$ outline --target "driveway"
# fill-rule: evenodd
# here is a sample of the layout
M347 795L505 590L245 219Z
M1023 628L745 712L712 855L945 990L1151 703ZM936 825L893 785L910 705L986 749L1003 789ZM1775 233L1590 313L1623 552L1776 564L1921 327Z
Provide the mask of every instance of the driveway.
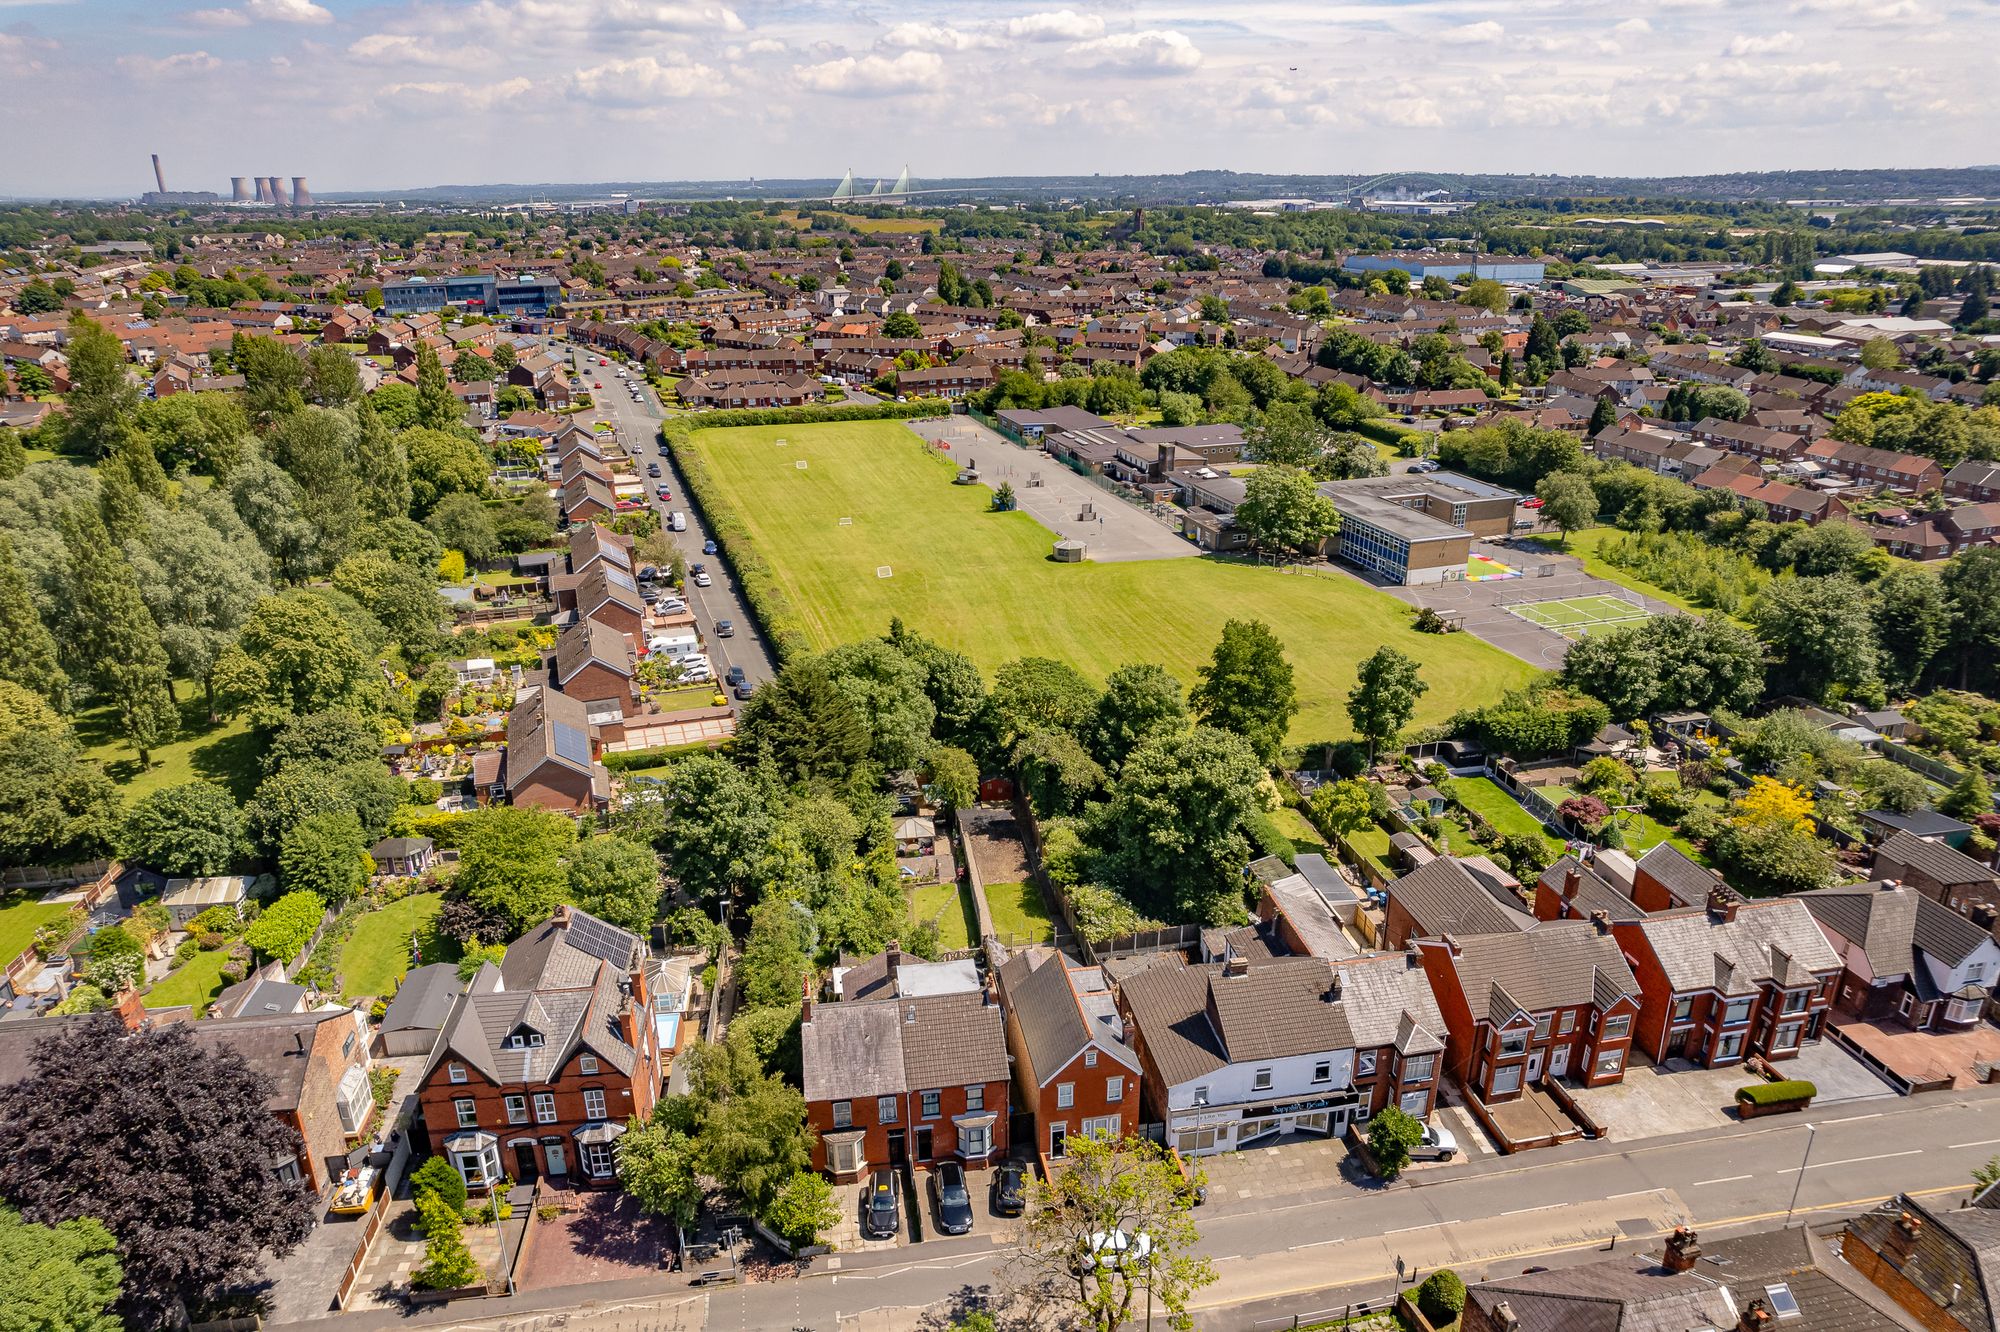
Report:
M1736 1090L1755 1079L1738 1065L1704 1070L1677 1059L1664 1068L1635 1057L1621 1082L1593 1089L1571 1088L1579 1105L1606 1127L1613 1142L1630 1142L1647 1138L1703 1131L1739 1123L1733 1107ZM1787 1077L1812 1081L1818 1089L1814 1106L1897 1097L1896 1089L1829 1040L1805 1046L1797 1058L1774 1065Z
M1036 450L1025 448L967 416L909 421L911 429L929 441L949 445L949 454L963 466L976 465L981 482L995 491L1003 484L1012 485L1017 507L1062 538L1084 541L1089 559L1099 563L1184 558L1202 554L1196 546L1179 535L1178 517L1171 524Z
M624 380L616 378L616 365L597 366L597 354L569 342L550 340L551 353L569 358L583 384L603 382L603 390L592 389L595 419L613 424L619 441L642 471L646 463L658 461L664 475L647 479L647 502L661 514L662 529L691 564L704 563L713 580L712 587L698 588L690 579L684 591L719 679L726 676L730 665L741 666L751 684L758 685L775 675L774 662L723 558L703 555L702 546L712 535L688 497L686 483L673 458L659 453L659 431L665 416L651 386L640 385L641 402L632 402ZM667 519L674 510L686 514L687 530L676 535L667 526ZM715 622L723 619L734 621L735 636L723 639L714 633ZM660 502L655 489L665 483L674 498Z

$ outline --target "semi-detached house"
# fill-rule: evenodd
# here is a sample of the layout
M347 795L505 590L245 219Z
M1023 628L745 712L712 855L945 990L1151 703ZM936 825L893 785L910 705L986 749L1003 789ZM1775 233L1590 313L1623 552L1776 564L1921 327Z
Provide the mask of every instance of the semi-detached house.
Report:
M1892 879L1860 885L1833 887L1800 895L1843 963L1835 1007L1862 1020L1899 1020L1916 1029L1964 1030L1979 1023L2000 971L2000 945L1988 930L1915 890Z

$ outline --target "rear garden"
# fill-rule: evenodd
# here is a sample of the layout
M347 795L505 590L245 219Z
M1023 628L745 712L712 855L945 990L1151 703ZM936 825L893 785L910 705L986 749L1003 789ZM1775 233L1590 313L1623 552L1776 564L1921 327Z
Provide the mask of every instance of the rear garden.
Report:
M984 889L996 936L1014 946L1052 942L1054 938L1053 921L1039 889L1031 880L988 886Z
M916 886L910 892L910 914L914 924L935 926L937 933L937 947L944 952L972 947L974 931L972 906L968 892L953 882L940 882Z

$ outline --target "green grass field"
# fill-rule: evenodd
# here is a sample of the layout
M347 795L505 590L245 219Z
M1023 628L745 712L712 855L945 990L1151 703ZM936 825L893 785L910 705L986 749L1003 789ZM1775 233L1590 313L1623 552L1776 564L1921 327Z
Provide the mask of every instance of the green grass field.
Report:
M1290 735L1307 744L1351 735L1344 704L1359 662L1381 644L1391 644L1420 662L1428 686L1413 724L1425 725L1531 679L1534 668L1467 635L1424 635L1413 631L1408 606L1345 578L1300 576L1236 561L1201 558L1060 566L1050 559L1051 533L1025 513L988 513L990 493L984 486L951 486L955 464L924 449L906 426L893 421L700 430L691 439L740 513L812 642L821 648L883 633L892 617L969 655L987 672L1018 656L1041 655L1065 660L1098 680L1123 663L1157 661L1191 685L1230 616L1263 620L1285 645L1294 668L1301 708Z
M151 751L151 766L141 769L135 752L117 729L114 711L108 706L83 711L76 716L76 732L87 753L123 790L128 799L200 778L214 782L229 790L239 801L248 799L260 778L261 746L242 715L211 725L204 700L182 683L181 724L178 738Z
M1444 784L1447 793L1482 818L1501 835L1538 836L1553 846L1562 846L1561 839L1549 837L1538 820L1509 795L1502 787L1485 777L1455 778Z
M939 947L948 951L972 947L972 914L969 893L960 889L956 883L941 882L914 887L910 894L912 920L918 922L934 922L937 926Z
M0 967L4 967L33 945L35 932L44 925L62 918L68 912L68 905L59 903L46 903L22 898L0 908Z
M1515 616L1575 639L1648 618L1651 614L1642 607L1618 597L1609 595L1590 595L1512 605L1506 608Z
M1677 828L1661 824L1643 811L1635 810L1628 812L1620 812L1614 817L1625 840L1625 850L1636 858L1662 843L1669 843L1697 862L1705 865L1709 863L1707 855L1679 833ZM1540 788L1541 793L1554 805L1558 805L1578 792L1558 784Z
M1052 942L1054 936L1052 919L1037 887L1031 881L1009 884L987 885L985 893L995 932L1002 941L1017 945Z
M1529 539L1548 548L1577 557L1588 575L1618 584L1692 615L1699 616L1707 613L1679 595L1639 578L1601 558L1597 552L1604 543L1628 535L1619 529L1607 526L1583 530L1570 534L1566 548L1555 535L1539 535Z
M1325 855L1328 848L1325 839L1306 817L1297 809L1287 806L1281 806L1269 812L1270 822L1292 843L1294 856L1305 853Z
M439 893L412 894L358 919L336 964L343 996L349 999L390 996L409 967L410 942L413 932L427 936L444 900ZM426 960L440 960L430 957L430 950L426 949Z
M201 1016L224 987L221 969L228 959L228 948L222 947L198 953L186 964L153 986L142 998L147 1008L164 1008L188 1005L193 1007L197 1017Z

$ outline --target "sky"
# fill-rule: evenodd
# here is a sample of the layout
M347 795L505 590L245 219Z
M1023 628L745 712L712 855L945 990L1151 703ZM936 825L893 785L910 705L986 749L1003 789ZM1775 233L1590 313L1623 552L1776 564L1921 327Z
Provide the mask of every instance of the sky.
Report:
M152 186L147 154L161 153L170 189L228 191L230 175L306 175L316 191L385 191L435 184L820 177L949 177L1201 170L1343 173L1397 170L1674 174L1801 167L1955 166L1995 162L2000 110L2000 0L1138 0L1104 5L966 0L0 0L0 78L9 114L0 145L0 195L134 195Z

